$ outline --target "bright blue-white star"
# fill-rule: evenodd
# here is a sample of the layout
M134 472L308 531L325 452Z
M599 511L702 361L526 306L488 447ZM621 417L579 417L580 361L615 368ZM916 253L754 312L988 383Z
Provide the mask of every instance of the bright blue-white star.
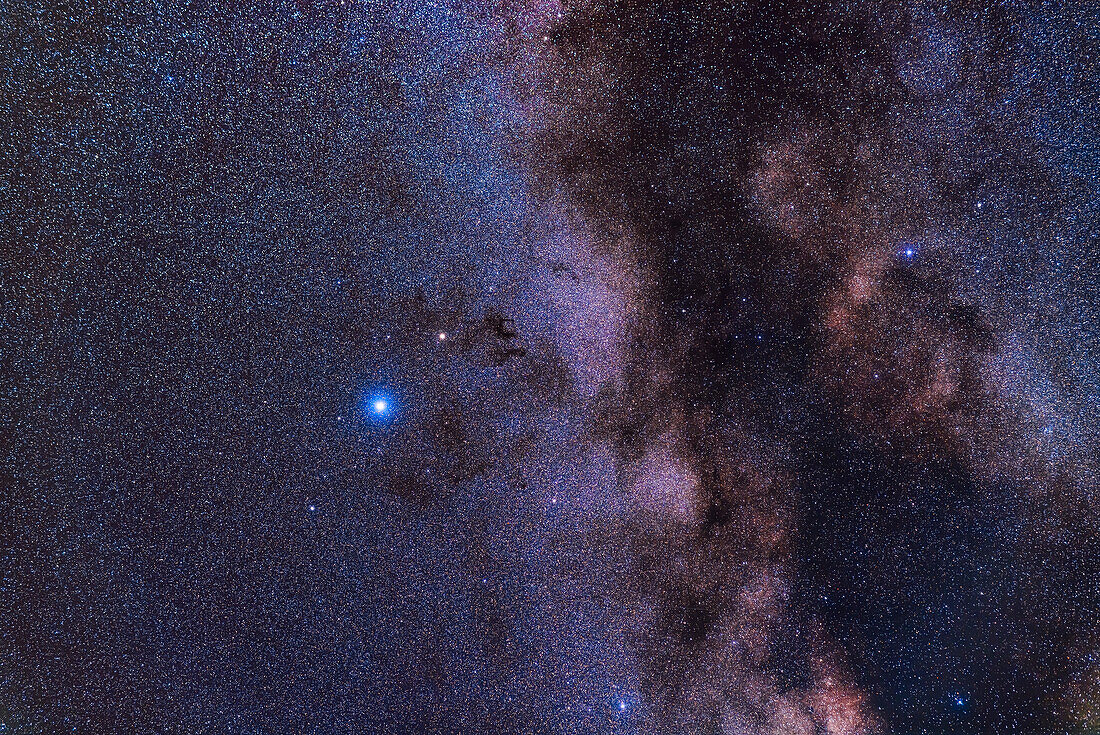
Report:
M610 704L610 710L612 714L624 717L630 717L638 702L636 694L632 693L619 693Z
M378 421L390 418L394 413L396 406L395 401L387 394L383 392L377 391L366 395L362 398L361 409L368 418Z

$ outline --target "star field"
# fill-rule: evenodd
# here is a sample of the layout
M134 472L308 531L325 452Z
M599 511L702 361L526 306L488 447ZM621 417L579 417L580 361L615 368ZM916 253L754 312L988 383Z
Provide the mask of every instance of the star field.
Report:
M1100 10L1088 3L746 2L268 0L237 5L143 0L127 3L14 4L4 11L2 235L0 614L0 733L322 733L854 735L1086 735L1100 728L1100 542L1097 500L1100 265Z

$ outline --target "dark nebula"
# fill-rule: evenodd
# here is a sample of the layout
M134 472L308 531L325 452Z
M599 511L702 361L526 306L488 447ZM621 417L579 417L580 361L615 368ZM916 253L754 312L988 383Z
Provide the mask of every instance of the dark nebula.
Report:
M578 733L769 735L1086 735L1100 730L1100 525L1096 450L1100 424L1100 6L1086 2L964 3L551 0L386 2L325 0L223 4L177 0L36 5L17 0L3 10L3 208L0 580L0 733Z

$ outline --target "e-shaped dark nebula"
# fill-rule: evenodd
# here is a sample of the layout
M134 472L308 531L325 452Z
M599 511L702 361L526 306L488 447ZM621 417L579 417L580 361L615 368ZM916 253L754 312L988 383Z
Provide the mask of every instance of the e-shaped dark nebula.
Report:
M617 733L757 735L1085 735L1100 729L1100 518L1097 506L1100 262L1100 11L1090 3L847 3L582 0L496 3L296 0L219 6L202 2L10 5L4 26L3 324L4 512L0 527L0 733Z

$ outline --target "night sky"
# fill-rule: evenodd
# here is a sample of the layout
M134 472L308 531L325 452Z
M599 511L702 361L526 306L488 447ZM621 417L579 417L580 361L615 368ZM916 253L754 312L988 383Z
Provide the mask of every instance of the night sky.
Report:
M0 733L856 735L1084 735L1100 732L1100 5L1086 2L828 3L722 0L300 0L226 3L138 0L44 4L0 2L0 265Z

